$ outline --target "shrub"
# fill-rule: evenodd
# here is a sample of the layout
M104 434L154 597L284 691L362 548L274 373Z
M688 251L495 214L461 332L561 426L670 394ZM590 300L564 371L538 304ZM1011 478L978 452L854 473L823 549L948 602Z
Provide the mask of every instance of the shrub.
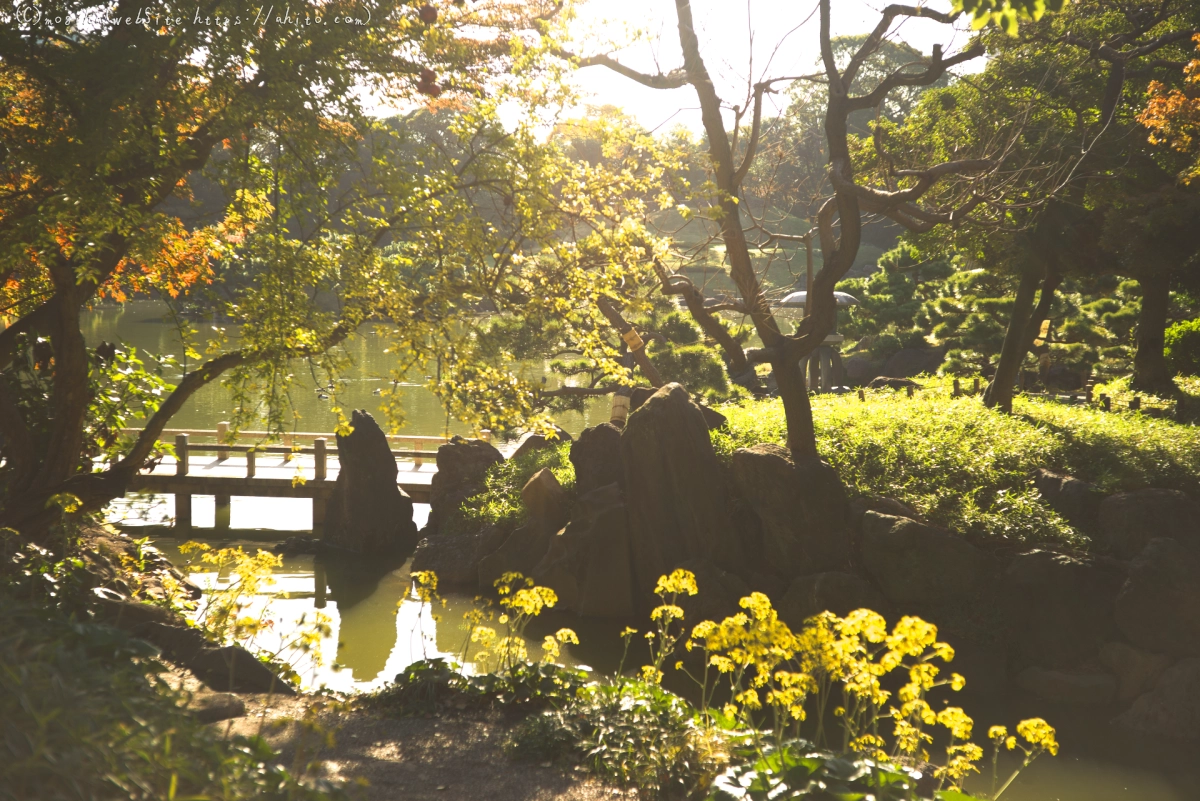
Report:
M527 722L518 735L536 735L545 749L536 756L547 759L562 755L561 743L572 743L574 752L591 773L616 786L636 789L645 797L656 798L664 795L686 797L708 785L725 760L720 746L708 739L694 709L686 701L655 684L638 679L621 678L613 681L590 684L580 689L576 698L562 709L548 712Z
M564 442L556 446L540 449L516 458L493 464L486 473L483 491L465 501L462 506L462 518L458 523L469 522L475 524L484 523L514 528L524 521L526 512L521 497L521 490L532 476L543 468L549 468L569 495L573 495L575 479L573 466L569 459L570 443Z
M1170 368L1174 373L1191 376L1200 375L1200 317L1196 319L1178 322L1168 328L1165 333L1165 357Z

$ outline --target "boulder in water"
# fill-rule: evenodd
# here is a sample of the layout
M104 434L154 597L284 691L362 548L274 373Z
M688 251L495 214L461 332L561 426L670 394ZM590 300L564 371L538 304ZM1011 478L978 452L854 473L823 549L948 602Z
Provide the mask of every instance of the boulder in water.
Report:
M365 555L410 555L417 544L417 529L413 519L413 502L397 485L398 468L385 434L369 413L356 409L351 418L352 432L347 436L337 435L337 442L340 468L335 492L328 509L322 540L330 546Z
M1148 651L1181 656L1200 656L1200 550L1186 547L1174 539L1157 538L1151 540L1130 565L1129 576L1116 599L1115 619L1120 631L1128 641Z
M672 383L661 388L630 416L620 439L636 584L640 598L649 602L657 579L685 561L698 560L736 571L742 564L741 546L732 534L731 513L722 468L713 449L704 415L681 385Z

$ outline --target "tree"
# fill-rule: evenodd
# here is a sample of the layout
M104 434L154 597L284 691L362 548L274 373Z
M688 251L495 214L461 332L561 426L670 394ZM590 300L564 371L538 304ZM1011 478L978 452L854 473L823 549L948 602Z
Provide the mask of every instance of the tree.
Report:
M740 296L734 308L749 317L764 346L757 350L726 349L733 370L756 363L769 363L786 413L789 447L798 458L817 455L807 388L799 362L817 349L836 323L836 306L832 289L853 265L860 244L864 214L879 214L908 227L925 228L948 222L980 206L980 199L963 208L925 208L919 203L934 185L951 175L985 174L995 166L989 159L953 160L926 167L899 171L879 183L857 180L852 150L859 146L849 127L852 114L882 106L894 89L930 85L941 79L950 68L983 54L980 45L946 58L939 47L919 64L905 64L859 92L852 88L865 62L879 49L896 20L921 17L949 24L956 17L920 7L888 6L877 25L843 66L838 63L830 30L831 3L820 2L820 44L824 74L808 78L829 83L824 122L832 196L823 202L816 217L815 231L822 256L822 267L809 290L810 312L793 333L785 333L776 320L752 260L742 216L743 183L757 153L762 133L763 95L794 79L763 77L749 85L745 104L734 106L734 125L726 127L721 100L702 56L689 2L677 0L676 10L683 65L666 73L649 74L636 72L607 54L573 57L580 66L602 65L654 89L691 86L699 101L712 167L713 199L707 213L719 226L729 265L729 275ZM687 293L685 276L668 276L672 288ZM742 120L749 118L747 135L741 136Z
M387 202L355 196L346 206L329 202L330 173L320 156L354 151L367 124L362 105L364 90L402 96L472 93L513 61L510 35L536 28L556 7L551 3L500 2L481 9L449 9L432 24L421 19L414 4L398 0L330 1L322 6L321 24L288 26L283 18L264 19L257 4L236 0L160 4L151 12L125 0L59 0L37 6L37 16L0 11L0 148L6 155L0 195L0 255L5 309L12 322L0 334L0 431L3 435L3 524L36 532L58 514L57 501L88 511L116 496L149 456L165 423L199 387L234 369L245 387L258 378L274 389L287 358L320 355L377 310L371 288L377 261L361 237L340 233L368 220L386 220ZM212 258L237 255L267 266L251 296L239 299L245 325L236 347L223 340L172 389L151 381L140 401L151 419L135 443L100 441L92 421L104 399L125 381L117 366L130 367L131 354L117 360L86 348L79 316L97 298L156 288L169 297L210 276ZM214 162L228 176L229 207L220 222L190 230L163 208L189 175ZM433 200L440 187L423 176L409 182L392 172L393 209ZM348 299L337 315L313 308L310 278L336 275ZM106 450L112 459L109 469L92 473L91 456ZM287 170L304 167L321 177L288 183ZM288 236L314 220L307 242Z
M1165 2L1149 10L1138 4L1078 4L1061 14L1023 28L1018 38L992 34L986 39L993 54L983 75L962 82L951 97L941 92L926 97L905 140L917 147L949 141L969 154L994 138L998 120L1024 119L1021 135L1011 140L1027 166L1020 181L1013 180L1006 194L1012 201L990 218L986 234L961 229L956 247L981 254L980 262L1019 276L1010 322L993 379L984 398L988 405L1010 410L1015 378L1054 302L1055 294L1065 277L1123 271L1116 255L1101 248L1106 211L1105 186L1112 188L1114 176L1153 172L1143 155L1126 147L1136 111L1130 100L1191 34L1197 20L1189 3ZM986 235L991 254L964 243L964 237L978 239Z

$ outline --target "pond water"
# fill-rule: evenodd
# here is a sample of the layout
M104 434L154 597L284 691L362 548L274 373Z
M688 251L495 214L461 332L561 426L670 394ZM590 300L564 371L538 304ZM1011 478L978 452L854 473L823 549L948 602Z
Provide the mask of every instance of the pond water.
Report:
M275 572L273 586L252 601L249 612L271 622L255 644L272 651L320 612L327 619L333 635L320 642L318 658L298 656L294 661L306 687L353 691L378 687L416 660L434 656L463 657L462 614L479 603L470 595L445 593L446 607L425 608L412 593L409 565L381 565L368 576L313 562L313 557L288 557ZM1177 772L1196 773L1195 759L1181 758L1178 771L1132 767L1126 763L1163 764L1129 757L1096 741L1104 722L1069 718L1069 711L1035 708L1024 715L1042 714L1060 727L1063 755L1039 760L1005 793L1005 801L1188 801L1199 798L1195 775L1180 778ZM151 302L134 302L118 308L101 308L88 315L85 331L90 342L122 341L151 353L180 353L174 327L164 320L165 306ZM620 624L603 621L582 621L552 610L535 621L528 629L531 657L539 658L541 637L564 626L577 630L582 645L564 645L560 661L604 673L614 672L621 658ZM353 361L339 398L344 409L364 408L379 417L379 398L373 395L393 362L382 339L367 333L346 345ZM233 498L231 525L236 529L304 531L311 530L311 503L305 499ZM465 427L446 419L438 402L416 376L411 386L403 386L406 426L400 433L432 436L467 432ZM170 427L210 429L230 417L233 407L228 391L214 383L195 395ZM294 401L301 418L298 430L331 431L335 422L327 401L316 396L316 381L298 366ZM171 497L142 496L115 503L108 512L114 523L162 523L173 517ZM581 414L564 414L558 422L573 433L607 418L608 402L603 398ZM213 525L213 498L196 495L193 501L194 524L201 529ZM200 570L192 579L210 593L228 586L230 577ZM154 543L177 565L186 563L176 540L162 537ZM1006 707L975 716L981 721L1015 723L1017 712ZM475 651L468 648L462 661L468 671L480 669ZM249 551L268 546L258 542L222 543L213 546L243 545ZM417 526L424 525L429 506L416 505ZM641 664L643 654L630 655L630 665ZM327 590L318 592L318 575Z
M172 354L181 358L182 348L176 328L167 316L167 305L154 301L133 301L120 306L110 305L95 309L84 316L83 331L89 344L94 345L101 341L124 342L139 349L144 359L147 354ZM387 339L374 335L373 326L367 325L343 346L353 363L342 377L337 399L343 410L365 409L383 423L379 398L373 392L387 385L389 372L399 362L395 355L387 353ZM424 374L407 376L409 380L400 386L405 417L404 428L394 433L419 435L469 434L468 428L454 420L448 420L437 399L424 385ZM296 426L299 431L333 431L337 419L330 409L330 400L318 396L318 383L305 362L297 361L294 367L295 383L291 392L292 405L300 416ZM230 393L216 381L199 390L169 424L170 428L213 429L219 421L230 419L234 406ZM557 421L572 434L606 419L609 406L607 399L600 399L588 406L584 413L563 413ZM534 377L546 376L550 387L557 386L557 376L548 373L546 364L526 365ZM205 323L194 323L195 327L204 330ZM177 379L179 375L168 375L168 379Z

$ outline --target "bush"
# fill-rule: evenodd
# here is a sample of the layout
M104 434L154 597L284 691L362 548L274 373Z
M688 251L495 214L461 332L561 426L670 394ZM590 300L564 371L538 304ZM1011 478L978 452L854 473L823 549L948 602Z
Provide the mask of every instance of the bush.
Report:
M619 678L611 682L589 684L578 691L577 697L561 709L528 719L514 736L514 741L529 738L530 746L512 746L513 751L528 759L551 759L565 755L565 744L572 744L574 754L599 778L623 788L636 788L643 797L689 797L709 784L724 761L723 747L705 737L695 711L686 701L655 684L635 679ZM540 750L532 748L532 743L540 743Z
M1200 376L1200 318L1178 322L1168 328L1165 333L1165 356L1169 367L1174 373L1189 376Z
M526 513L521 496L521 490L532 476L543 468L549 468L569 495L573 496L575 479L574 468L569 459L570 443L564 442L556 446L540 449L516 458L493 464L486 473L484 491L463 502L461 523L467 521L475 524L482 523L514 528L524 521Z
M55 611L0 599L0 799L69 798L154 800L170 798L255 799L318 799L345 796L335 785L297 778L275 763L277 756L260 737L226 740L179 708L180 698L156 679L152 648L115 629L86 622L78 623Z

